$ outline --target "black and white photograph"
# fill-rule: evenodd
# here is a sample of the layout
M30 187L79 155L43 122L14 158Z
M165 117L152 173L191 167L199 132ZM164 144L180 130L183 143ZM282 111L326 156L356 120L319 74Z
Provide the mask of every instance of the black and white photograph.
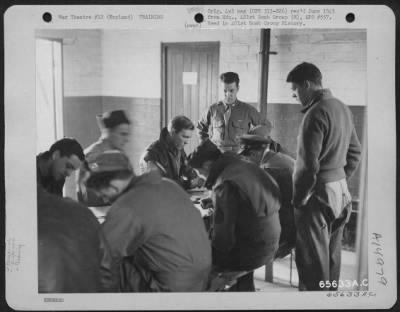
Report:
M394 36L394 17L382 6L349 9L342 6L230 6L180 6L182 14L173 16L173 9L159 6L100 7L46 6L31 11L21 7L10 11L5 30L5 85L7 230L6 235L6 291L8 304L14 308L69 309L276 309L389 307L396 302L395 243L395 169L394 68ZM17 283L24 275L28 281L21 290L30 300L17 300ZM21 29L12 23L11 16L27 17L27 26ZM25 46L14 37L21 32L26 39ZM21 184L30 186L22 197ZM371 11L381 20L378 28ZM17 172L8 169L20 162ZM17 142L24 147L13 151Z

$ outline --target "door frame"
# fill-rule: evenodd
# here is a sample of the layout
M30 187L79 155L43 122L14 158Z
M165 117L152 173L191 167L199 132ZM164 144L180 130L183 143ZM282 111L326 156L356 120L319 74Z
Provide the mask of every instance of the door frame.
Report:
M161 42L161 89L160 122L160 130L165 127L166 127L168 122L167 117L167 110L168 106L167 99L167 90L166 86L167 68L167 59L166 61L167 53L167 48L174 46L175 47L192 45L197 47L213 45L217 46L217 50L218 66L221 66L219 61L220 57L220 41L204 41L192 42L188 41L186 42Z
M54 78L56 75L56 67L54 61L54 46L52 46L52 70L53 78L52 82L53 96L52 101L53 99L54 111L53 115L54 125L54 134L56 141L64 137L65 130L64 127L64 40L61 38L52 37L40 35L36 35L35 38L35 45L37 40L43 40L51 42L55 42L59 44L60 48L60 62L59 66L60 76L60 85L56 87ZM35 109L36 115L38 108L37 109L36 97L35 99ZM57 95L55 90L59 90L58 99L60 101L57 101ZM37 72L37 63L35 66L35 75ZM35 84L37 83L35 76ZM37 52L35 46L35 53ZM36 95L36 89L35 91L35 97Z

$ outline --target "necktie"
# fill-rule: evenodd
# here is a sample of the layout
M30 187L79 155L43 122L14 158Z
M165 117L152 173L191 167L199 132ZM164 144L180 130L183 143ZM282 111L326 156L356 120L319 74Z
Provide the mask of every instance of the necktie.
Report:
M231 105L227 105L227 107L224 114L225 127L225 131L227 131L229 122L229 120L231 113Z

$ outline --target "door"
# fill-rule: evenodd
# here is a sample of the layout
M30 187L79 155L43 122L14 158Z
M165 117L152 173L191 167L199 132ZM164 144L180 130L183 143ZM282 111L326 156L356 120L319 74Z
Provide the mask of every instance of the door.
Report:
M161 117L162 127L166 126L171 119L178 115L184 115L192 120L195 126L203 113L210 105L218 100L219 51L219 42L198 42L196 43L164 43L162 47L163 54L162 75L162 115ZM198 145L199 141L197 134L197 130L195 130L191 141L185 148L186 153L190 153Z

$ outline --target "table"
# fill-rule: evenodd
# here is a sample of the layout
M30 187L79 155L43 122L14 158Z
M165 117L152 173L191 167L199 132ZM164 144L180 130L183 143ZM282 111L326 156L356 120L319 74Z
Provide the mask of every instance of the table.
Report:
M204 218L208 217L213 214L213 210L212 207L207 208L203 208L201 204L202 199L209 198L210 196L210 191L205 188L193 188L195 189L190 189L186 191L190 194L190 198L195 207L200 213L203 219Z

